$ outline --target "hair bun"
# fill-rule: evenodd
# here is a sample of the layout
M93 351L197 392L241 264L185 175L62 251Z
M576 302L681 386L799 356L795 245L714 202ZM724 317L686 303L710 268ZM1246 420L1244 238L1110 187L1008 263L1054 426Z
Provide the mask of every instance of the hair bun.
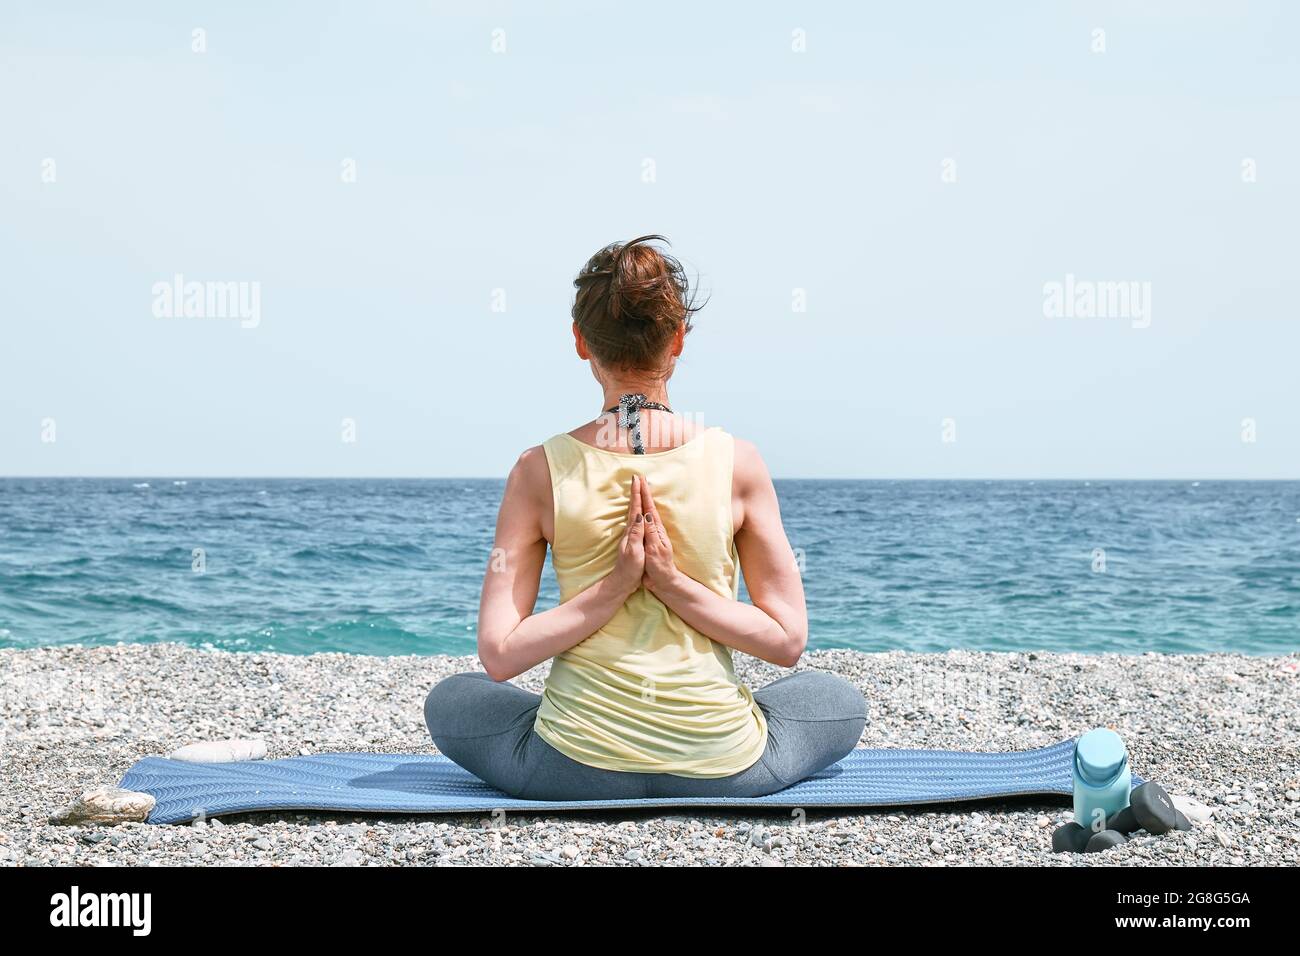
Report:
M649 243L668 240L658 235L645 235L624 243L612 243L594 254L574 280L577 293L571 315L594 358L602 364L623 369L652 369L664 361L670 340L681 329L690 332L692 315L699 310L681 263Z

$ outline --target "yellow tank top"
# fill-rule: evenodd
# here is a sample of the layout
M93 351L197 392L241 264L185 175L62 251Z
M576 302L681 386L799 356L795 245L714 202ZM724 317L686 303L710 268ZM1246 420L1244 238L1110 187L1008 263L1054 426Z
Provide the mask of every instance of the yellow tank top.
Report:
M639 588L599 631L553 660L534 726L537 733L565 756L589 766L622 771L667 773L692 777L723 777L742 771L757 761L766 746L767 726L762 711L734 673L730 649L695 631L648 591ZM554 496L554 537L552 559L562 602L573 598L613 570L628 511L631 478L638 473L649 479L657 507L674 548L677 567L718 594L736 599L738 586L738 561L732 533L732 474L735 444L730 433L710 427L675 449L643 455L594 448L565 433L544 442Z

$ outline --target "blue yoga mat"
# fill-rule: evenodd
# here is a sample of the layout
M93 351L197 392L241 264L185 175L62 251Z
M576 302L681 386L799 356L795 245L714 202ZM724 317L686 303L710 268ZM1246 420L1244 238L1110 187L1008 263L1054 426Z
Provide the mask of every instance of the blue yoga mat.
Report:
M151 823L175 823L242 812L294 810L384 812L411 814L486 812L498 809L525 812L645 807L808 808L901 806L1027 795L1070 795L1073 739L1047 747L1022 752L986 753L897 749L857 749L833 766L782 791L761 797L543 801L522 800L506 796L440 755L336 753L282 759L214 764L194 764L156 757L141 759L128 770L119 786L152 794L158 802L148 818Z

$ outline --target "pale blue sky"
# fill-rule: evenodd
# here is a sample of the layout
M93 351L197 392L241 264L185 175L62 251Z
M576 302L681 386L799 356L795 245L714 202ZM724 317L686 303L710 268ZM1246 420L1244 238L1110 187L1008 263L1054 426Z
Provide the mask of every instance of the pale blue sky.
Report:
M604 242L661 231L711 293L671 390L675 406L757 442L778 477L1300 477L1300 306L1296 230L1300 199L1300 6L1282 3L879 3L649 4L14 2L0 7L0 475L503 475L521 449L593 416L600 394L570 346L572 274ZM152 285L173 276L261 283L261 321L154 317ZM1152 283L1150 328L1119 318L1045 318L1042 285L1066 277ZM356 420L357 442L341 441L341 419ZM793 289L806 289L807 312L791 311ZM206 53L191 52L193 29L206 30ZM341 182L343 159L356 160L356 183ZM1242 419L1255 419L1258 440L1242 442ZM807 52L791 51L794 29L806 30ZM490 310L495 288L506 290L506 312ZM956 442L941 441L943 419L955 420ZM1242 182L1245 158L1255 160L1258 181ZM1092 52L1094 28L1105 29L1105 53ZM941 181L944 160L955 160L956 182ZM656 182L642 182L644 159L655 161ZM43 420L54 419L56 441L42 441Z

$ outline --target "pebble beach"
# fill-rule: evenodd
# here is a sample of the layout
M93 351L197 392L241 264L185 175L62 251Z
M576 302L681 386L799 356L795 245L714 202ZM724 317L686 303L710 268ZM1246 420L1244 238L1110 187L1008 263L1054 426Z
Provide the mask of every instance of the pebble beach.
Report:
M173 644L66 647L0 650L3 791L0 795L0 866L638 865L776 866L809 865L1045 866L1228 865L1296 866L1300 857L1300 657L949 652L937 654L820 651L806 654L798 668L833 671L858 684L869 702L863 745L1012 751L1046 745L1100 725L1116 728L1127 742L1135 771L1196 804L1199 818L1190 832L1137 836L1127 844L1097 855L1052 854L1051 831L1071 817L1067 799L1040 798L865 812L811 811L797 820L781 811L752 812L509 814L502 825L485 816L246 814L175 827L130 823L110 827L54 825L49 818L87 789L115 785L134 760L202 741L244 737L266 742L269 758L328 751L434 752L422 722L422 703L429 686L453 672L479 669L475 658L435 656L292 655L204 650ZM751 686L759 686L787 672L741 656L736 669ZM538 691L546 672L541 666L516 681Z

